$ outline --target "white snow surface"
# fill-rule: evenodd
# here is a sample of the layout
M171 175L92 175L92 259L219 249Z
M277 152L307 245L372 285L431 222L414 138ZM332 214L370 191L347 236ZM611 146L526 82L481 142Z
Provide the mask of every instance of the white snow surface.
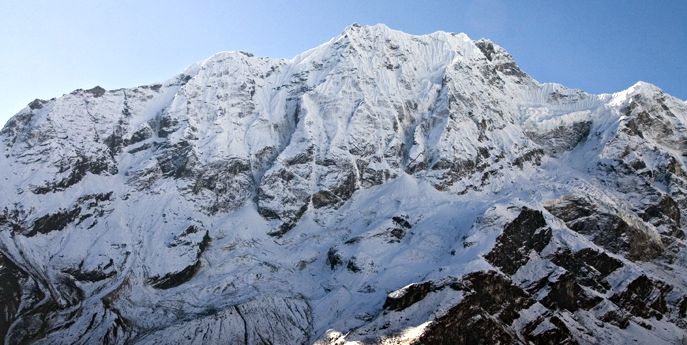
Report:
M555 84L541 84L520 71L506 51L490 42L444 31L417 37L381 26L350 26L339 36L290 60L256 57L244 52L221 52L186 69L182 74L158 85L97 92L80 90L21 110L0 133L0 208L21 211L20 222L28 228L43 216L80 207L85 219L68 222L63 229L27 236L0 222L0 251L39 282L41 290L64 310L79 311L69 324L54 328L35 343L92 343L107 338L116 343L168 344L183 338L185 343L367 343L413 343L433 321L462 300L462 292L442 290L400 312L382 312L387 296L403 295L403 287L417 282L455 280L471 272L498 270L484 258L523 206L543 211L554 237L543 253L534 253L512 278L516 285L536 281L560 269L546 257L561 248L606 250L543 209L547 202L571 194L588 196L636 222L647 195L609 186L607 171L599 168L611 160L643 159L647 171L665 171L670 156L684 170L687 105L643 81L615 94L594 95ZM561 317L589 326L611 344L627 343L629 339L668 344L683 340L685 330L664 319L641 321L654 327L653 337L634 318L627 329L597 326L590 313L565 311ZM626 265L608 280L620 289L642 273L673 283L675 296L686 290L684 250L679 249L678 260L670 264L639 263L609 252ZM660 119L671 132L647 132L641 139L621 130L641 111L631 107L658 106L657 96L673 116ZM578 142L564 142L573 148L551 156L538 138L578 123L589 123L589 134ZM198 264L198 269L187 282L168 288L153 287L154 280ZM107 278L64 285L73 267L85 272L113 272ZM67 184L80 160L101 163L102 169L88 168L75 183ZM91 207L82 197L113 192L110 199ZM648 237L660 243L660 225L642 226ZM389 231L400 226L391 218L399 217L411 224L400 237ZM521 324L543 313L536 305L522 315ZM657 189L668 195L676 188L654 177ZM126 320L126 331L112 337L118 318ZM576 333L578 343L595 343L591 336ZM319 191L334 201L316 206ZM117 145L105 139L111 136L132 142ZM342 263L333 265L327 253L334 253ZM478 44L492 45L493 55L486 53ZM283 224L292 224L289 230L274 236ZM168 159L175 168L169 172L162 163ZM180 154L187 158L185 165L175 161ZM74 287L84 296L73 298ZM193 225L199 232L183 233ZM68 320L64 312L53 319ZM204 234L211 240L203 248Z

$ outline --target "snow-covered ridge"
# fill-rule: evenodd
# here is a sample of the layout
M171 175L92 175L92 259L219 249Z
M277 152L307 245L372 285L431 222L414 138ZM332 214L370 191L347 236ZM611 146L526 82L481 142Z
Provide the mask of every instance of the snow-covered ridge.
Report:
M220 52L162 83L118 90L82 89L48 101L36 100L10 120L0 133L0 277L9 283L0 287L7 308L0 320L0 335L8 343L131 344L196 343L408 343L461 342L470 336L508 343L575 342L621 344L633 339L669 344L682 339L687 288L685 264L687 104L644 82L616 94L594 95L557 84L541 84L522 71L505 49L486 39L474 41L463 34L440 32L417 36L380 26L353 25L331 40L291 59L270 59L243 52ZM460 330L447 335L442 329Z

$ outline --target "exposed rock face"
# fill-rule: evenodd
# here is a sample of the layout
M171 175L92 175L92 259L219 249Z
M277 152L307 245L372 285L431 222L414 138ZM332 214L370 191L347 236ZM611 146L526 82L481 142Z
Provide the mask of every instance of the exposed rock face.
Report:
M399 296L388 296L384 304L383 308L389 310L400 311L423 299L429 293L436 290L436 288L432 282L426 282L422 283L412 284L403 289L402 293L396 294Z
M586 248L574 253L567 249L559 252L552 258L552 262L570 272L581 285L590 287L598 291L603 292L611 288L609 283L605 279L610 273L623 266L621 261L611 257L603 252L598 252L590 248Z
M488 261L508 274L513 274L529 260L530 251L541 252L551 239L551 229L547 227L546 223L541 212L524 208L515 220L505 226L503 233L497 239L497 243L493 249L485 257Z
M163 83L119 90L81 89L51 100L34 100L0 130L0 294L0 336L7 344L219 344L346 343L445 344L578 344L677 343L685 339L687 306L685 227L687 220L687 104L644 82L616 94L594 95L532 80L506 51L492 42L444 32L414 36L378 26L351 25L338 37L290 60L262 58L243 52L219 53Z
M417 344L473 344L477 343L508 344L516 343L518 338L515 332L508 327L519 315L519 311L527 308L535 302L523 291L514 285L506 278L494 273L473 273L464 278L464 285L454 287L467 292L463 300L444 315L438 318L430 325L422 336L417 340Z
M600 206L596 206L589 200L568 196L547 205L547 210L564 221L569 228L585 235L596 244L614 253L625 253L630 259L646 261L658 257L663 251L663 245L656 231L642 223L630 224L622 217L610 210L599 210Z
M0 312L0 341L4 341L6 335L12 322L16 318L19 307L21 300L21 289L20 280L24 274L11 262L7 258L0 254L0 305L2 306Z
M154 287L160 289L167 289L181 285L192 278L201 267L201 263L200 259L202 254L210 242L209 232L207 230L203 231L192 225L187 228L179 235L174 237L173 241L167 244L167 247L181 250L180 257L190 257L190 260L180 269L170 271L162 275L154 275L148 279L148 283Z
M639 339L632 331L633 327L641 327L643 336L656 336L651 320L670 319L672 323L683 324L679 320L685 289L641 273L644 269L627 259L617 260L588 241L585 248L576 248L583 243L571 241L571 236L582 236L568 228L557 228L537 210L511 207L507 217L499 209L488 211L476 228L481 229L469 238L477 237L492 224L503 224L503 232L496 239L496 245L484 258L503 272L490 271L469 273L459 279L451 278L411 284L388 295L384 305L386 312L373 319L370 323L341 338L329 339L334 342L344 339L357 341L363 339L375 343L402 341L415 344L470 344L477 343L500 344L577 344L598 341L611 342L623 339ZM416 338L404 339L402 328L392 324L394 320L411 319L418 314L429 319L429 323L419 327ZM388 329L383 336L369 337L370 332L381 329ZM508 252L513 259L510 263L495 253ZM623 278L627 275L641 274L635 278ZM436 301L442 301L442 305L437 308Z
M654 281L643 274L630 283L624 291L615 295L611 298L616 304L622 307L632 314L640 317L647 318L655 317L660 320L669 311L666 302L666 295L672 290L672 286L666 284L660 281Z

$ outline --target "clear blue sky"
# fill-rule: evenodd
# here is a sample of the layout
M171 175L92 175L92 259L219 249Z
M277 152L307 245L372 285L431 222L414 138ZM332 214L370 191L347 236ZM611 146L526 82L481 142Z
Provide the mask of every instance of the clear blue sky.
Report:
M557 82L596 93L623 90L639 80L648 81L683 99L687 99L687 1L611 0L575 1L456 0L434 1L314 0L310 1L108 0L41 1L37 0L0 0L0 125L35 98L47 99L77 89L100 85L106 88L126 87L166 80L192 63L224 50L245 50L261 56L290 57L326 41L354 22L365 24L384 23L393 28L415 34L422 34L440 30L466 33L473 39L487 37L508 49L523 69L537 80Z

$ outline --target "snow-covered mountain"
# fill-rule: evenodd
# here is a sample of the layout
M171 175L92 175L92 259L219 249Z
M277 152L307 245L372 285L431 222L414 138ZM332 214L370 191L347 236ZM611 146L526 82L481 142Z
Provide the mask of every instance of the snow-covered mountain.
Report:
M674 344L687 340L687 253L685 245L687 206L687 104L644 82L614 94L594 95L555 84L541 84L522 71L505 50L492 42L444 32L417 37L380 26L353 25L331 41L289 60L262 58L243 52L219 53L163 83L119 90L82 89L50 100L37 100L13 117L0 133L0 307L0 336L6 344L421 344L523 343L546 344Z

